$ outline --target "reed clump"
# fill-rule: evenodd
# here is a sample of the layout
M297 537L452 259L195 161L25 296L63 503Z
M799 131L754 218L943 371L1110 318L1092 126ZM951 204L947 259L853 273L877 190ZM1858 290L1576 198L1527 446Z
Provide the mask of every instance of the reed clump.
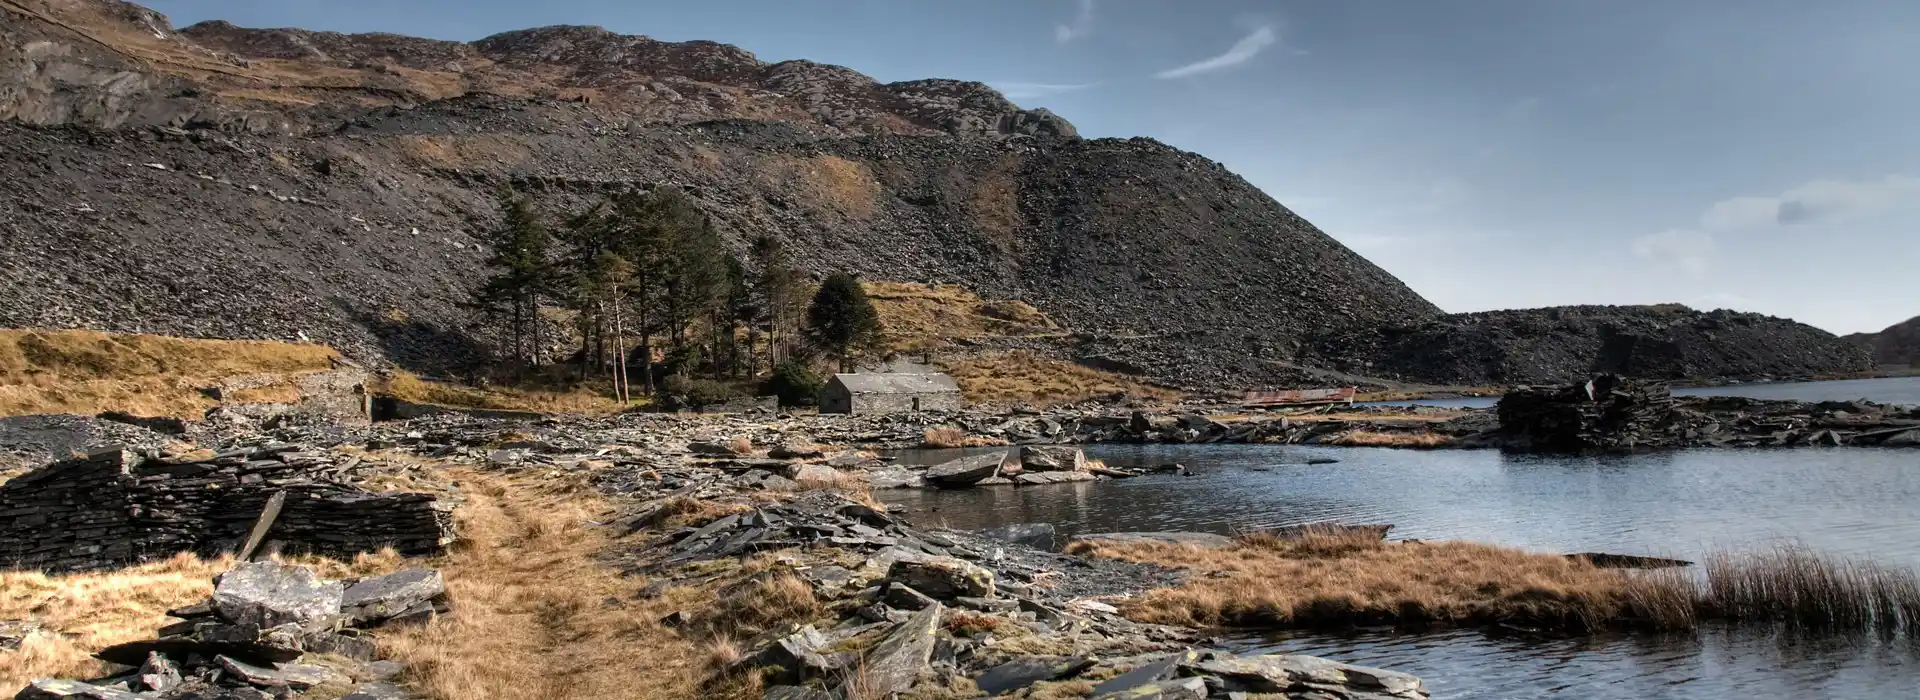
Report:
M1920 580L1912 570L1897 570L1869 562L1859 562L1823 555L1800 545L1783 545L1770 551L1746 554L1715 553L1705 561L1705 581L1699 605L1709 616L1727 620L1780 623L1807 630L1845 630L1872 629L1920 634Z

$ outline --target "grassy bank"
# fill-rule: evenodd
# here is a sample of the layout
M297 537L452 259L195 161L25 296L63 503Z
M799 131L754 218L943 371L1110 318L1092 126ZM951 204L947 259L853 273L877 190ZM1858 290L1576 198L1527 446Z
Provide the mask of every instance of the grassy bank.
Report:
M1023 351L979 356L949 362L945 369L956 380L968 401L1007 404L1021 403L1042 406L1070 403L1121 393L1152 403L1164 404L1179 401L1183 396L1180 392L1152 385L1130 376L1095 369L1075 363L1043 357Z
M1636 571L1604 569L1567 557L1464 542L1397 543L1350 537L1314 536L1295 541L1255 535L1238 537L1232 547L1212 549L1168 544L1076 544L1070 552L1189 569L1196 574L1183 586L1152 591L1124 606L1125 613L1137 620L1173 625L1313 629L1382 624L1416 628L1434 625L1509 625L1573 632L1619 629L1686 630L1708 620L1783 624L1818 630L1900 629L1920 634L1920 580L1911 572L1826 557L1793 547L1753 554L1719 554L1709 560L1699 578L1684 570Z
M202 340L139 334L114 334L91 331L56 331L0 329L0 416L45 413L92 414L113 409L146 416L198 418L216 402L200 391L232 376L263 374L297 374L330 369L339 354L323 345L262 341ZM247 390L234 398L241 401L298 400L298 390L289 383Z

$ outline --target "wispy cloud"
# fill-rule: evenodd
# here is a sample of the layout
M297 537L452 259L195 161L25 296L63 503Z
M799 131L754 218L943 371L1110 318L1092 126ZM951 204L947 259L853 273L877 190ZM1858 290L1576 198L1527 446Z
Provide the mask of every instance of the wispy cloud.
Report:
M1821 180L1808 182L1777 195L1732 197L1712 204L1704 210L1695 226L1664 231L1635 239L1631 244L1632 250L1641 257L1672 262L1694 277L1703 277L1712 255L1718 248L1717 235L1729 234L1825 221L1843 222L1876 216L1906 208L1920 210L1920 178L1896 174L1877 180L1851 181Z
M1154 76L1160 79L1178 79L1217 71L1244 64L1278 42L1277 34L1271 26L1263 25L1238 41L1224 53L1202 61L1159 72Z
M987 83L1009 99L1015 100L1036 98L1087 89L1096 86L1092 83L1082 84L1061 84L1014 81L994 81Z
M1706 232L1692 229L1672 229L1637 238L1631 244L1632 251L1640 257L1673 264L1695 279L1704 277L1709 265L1709 258L1717 249L1717 244L1712 235Z
M1070 23L1056 24L1055 29L1055 38L1057 42L1063 44L1087 37L1093 34L1095 10L1095 0L1078 0L1076 14Z

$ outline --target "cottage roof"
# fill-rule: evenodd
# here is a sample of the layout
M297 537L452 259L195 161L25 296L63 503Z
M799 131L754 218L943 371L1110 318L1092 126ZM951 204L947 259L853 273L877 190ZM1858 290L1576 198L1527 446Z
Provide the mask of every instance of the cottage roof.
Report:
M943 373L861 373L861 374L837 374L833 379L854 394L905 394L958 392L959 388L952 378Z

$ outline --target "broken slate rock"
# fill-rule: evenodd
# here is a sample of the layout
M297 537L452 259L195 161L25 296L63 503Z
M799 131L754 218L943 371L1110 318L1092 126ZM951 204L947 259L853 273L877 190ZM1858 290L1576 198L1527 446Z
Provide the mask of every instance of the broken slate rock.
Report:
M391 574L362 580L345 589L340 607L347 623L355 626L379 622L397 615L445 593L444 579L436 569L413 568Z
M895 693L906 694L924 674L932 671L929 663L939 636L939 624L944 611L943 606L936 604L916 613L895 628L865 653L861 660L862 683L868 687L886 689ZM840 690L842 696L850 696L849 689L843 686Z
M183 659L195 654L209 658L222 654L257 664L269 664L297 660L303 653L300 638L291 632L294 626L264 630L250 624L199 623L193 633L183 636L131 642L106 647L95 654L96 658L112 663L128 666L139 666L155 651L172 658Z
M178 667L166 655L152 651L139 669L135 687L149 691L162 692L178 686L183 682L183 677Z
M1084 453L1080 448L1068 446L1030 446L1022 448L1021 464L1024 470L1030 472L1073 472L1086 471L1087 467Z
M34 682L14 696L15 700L148 700L148 696L127 691L68 680L41 680Z
M1094 661L1086 657L1059 658L1055 657L1020 657L992 668L974 679L976 686L983 692L990 696L1000 695L1027 687L1037 682L1063 680L1079 674L1092 666Z
M817 689L799 686L784 685L768 687L763 695L762 700L834 700L834 696Z
M345 587L341 583L318 578L310 569L268 561L241 565L223 575L216 586L213 602L221 617L236 623L250 623L265 628L292 623L312 632L331 626L339 617Z
M907 585L897 582L888 582L879 600L888 606L899 610L916 611L938 604L934 599Z
M840 472L834 468L819 464L799 463L789 467L788 478L799 484L829 484L838 482L842 478Z
M1092 696L1097 698L1110 696L1121 692L1171 679L1183 663L1191 663L1199 657L1195 652L1188 651L1171 655L1143 665L1099 684L1092 690Z
M768 681L778 683L797 683L826 674L840 667L836 660L821 653L830 643L826 637L810 624L772 640L757 653L742 662L754 668L778 669L778 673L766 675Z
M1195 677L1153 682L1106 694L1095 694L1095 700L1206 700L1208 696L1206 679ZM1299 696L1337 698L1342 696L1316 696Z
M824 452L817 446L789 442L778 445L770 449L768 456L774 459L817 459L825 456Z
M329 682L345 683L350 680L333 670L322 666L299 664L287 664L274 667L256 666L225 656L218 656L215 660L222 669L251 685L269 688L287 687L296 690L303 690Z
M1217 676L1223 680L1228 690L1255 693L1289 693L1317 691L1333 696L1363 700L1419 700L1429 697L1422 680L1409 674L1344 664L1319 657L1291 655L1236 656L1210 653L1207 658L1181 664L1182 671L1189 674Z
M939 600L950 600L957 597L993 597L995 590L993 572L955 557L934 556L923 559L894 561L888 570L887 578Z

